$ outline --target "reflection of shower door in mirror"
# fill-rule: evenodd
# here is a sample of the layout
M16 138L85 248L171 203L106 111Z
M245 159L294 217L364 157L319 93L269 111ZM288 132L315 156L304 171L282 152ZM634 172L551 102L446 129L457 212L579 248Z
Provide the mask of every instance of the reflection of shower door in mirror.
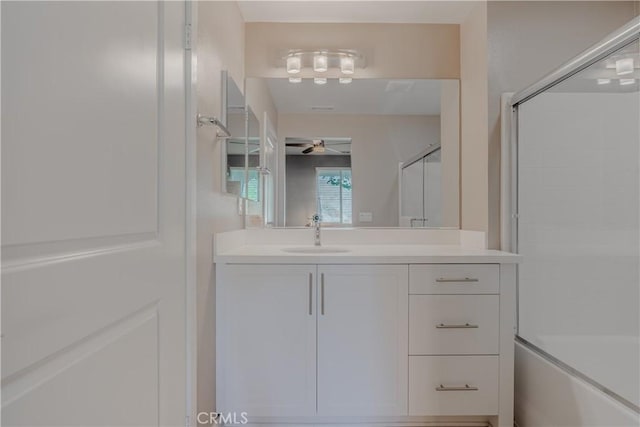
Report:
M416 223L416 221L420 221L423 216L423 208L424 204L423 197L423 161L417 161L401 170L401 201L400 226L421 227L422 223Z
M441 149L438 147L425 153L420 154L410 161L401 164L400 218L399 225L406 227L441 227L443 223L443 203Z
M263 222L265 226L275 226L275 209L276 203L275 196L276 192L275 187L275 179L277 175L277 138L275 129L266 112L264 112L263 119L263 124L264 134L262 139L263 143L263 148L262 152L263 156L262 160L263 172L262 178L263 210Z
M423 210L424 226L429 227L438 227L442 226L442 183L441 152L439 148L423 158Z

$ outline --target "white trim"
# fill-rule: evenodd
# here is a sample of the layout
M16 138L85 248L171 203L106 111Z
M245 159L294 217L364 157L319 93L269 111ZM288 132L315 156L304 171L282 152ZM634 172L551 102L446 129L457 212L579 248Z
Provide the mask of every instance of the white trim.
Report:
M196 426L197 400L197 320L196 309L197 305L196 250L197 189L196 182L197 124L196 116L197 112L197 36L197 25L198 7L197 2L185 0L185 29L190 26L191 41L184 51L185 83L185 136L186 140L185 151L186 194L185 199L185 240L186 318L185 326L186 332L185 342L186 348L186 415L186 427Z
M511 99L514 93L504 93L501 97L501 167L500 182L501 238L501 244L500 249L504 251L508 251L512 250L511 244L512 230L512 184L516 181L513 181L512 161L511 149L515 141L515 136L512 131Z

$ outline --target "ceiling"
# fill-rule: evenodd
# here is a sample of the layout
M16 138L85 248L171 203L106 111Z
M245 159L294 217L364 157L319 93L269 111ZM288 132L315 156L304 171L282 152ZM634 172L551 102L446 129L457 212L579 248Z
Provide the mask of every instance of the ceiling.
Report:
M238 1L239 7L245 22L332 23L428 23L457 24L463 22L473 6L474 1L373 1L369 0L349 1L325 0L326 1L299 0L297 1Z
M304 113L356 114L371 115L440 115L441 80L354 79L351 84L341 84L335 79L330 79L326 85L317 85L310 79L305 79L300 83L292 84L285 78L273 78L266 81L279 114Z

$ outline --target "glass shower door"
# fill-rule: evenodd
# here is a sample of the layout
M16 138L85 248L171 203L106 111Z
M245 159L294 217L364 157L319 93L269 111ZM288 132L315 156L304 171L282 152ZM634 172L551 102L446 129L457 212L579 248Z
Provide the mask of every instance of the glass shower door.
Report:
M517 200L518 208L517 249L526 261L519 266L519 337L573 369L636 409L640 406L640 353L639 349L640 253L639 223L640 219L640 59L637 40L631 44L517 106L518 145L517 150ZM621 61L635 65L621 73Z

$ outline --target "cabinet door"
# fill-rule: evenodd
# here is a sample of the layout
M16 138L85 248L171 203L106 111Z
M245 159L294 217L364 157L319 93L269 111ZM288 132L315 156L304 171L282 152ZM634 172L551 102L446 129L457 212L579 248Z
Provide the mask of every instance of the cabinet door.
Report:
M407 413L408 352L408 266L376 265L343 265L339 266L319 266L318 357L318 413L322 415L359 415L366 416L403 415Z
M292 416L315 415L316 409L316 266L269 265L224 265L219 267L216 297L217 321L217 412L247 412L249 417L272 416Z

